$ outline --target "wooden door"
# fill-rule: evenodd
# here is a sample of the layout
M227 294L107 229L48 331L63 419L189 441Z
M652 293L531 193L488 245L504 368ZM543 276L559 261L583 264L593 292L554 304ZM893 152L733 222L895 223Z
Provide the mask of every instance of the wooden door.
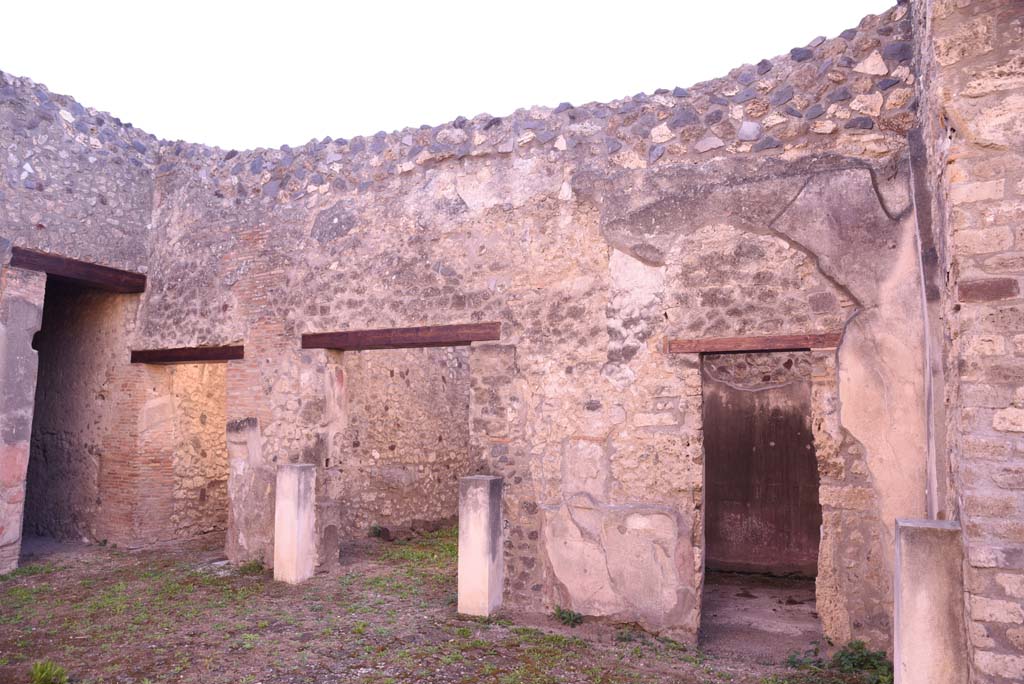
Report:
M704 370L705 515L706 569L815 576L821 523L816 459L810 425L810 379L797 377L784 384L753 389L717 380Z

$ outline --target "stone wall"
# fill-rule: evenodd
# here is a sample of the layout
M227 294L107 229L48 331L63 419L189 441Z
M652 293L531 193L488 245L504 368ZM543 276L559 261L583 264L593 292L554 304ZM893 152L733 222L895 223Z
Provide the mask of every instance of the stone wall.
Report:
M176 365L169 368L174 418L173 470L174 474L174 510L171 518L176 537L187 538L211 532L226 530L228 513L227 489L228 463L226 436L226 363Z
M926 143L929 202L938 238L937 260L945 274L945 350L949 413L947 438L953 461L953 482L948 514L961 520L965 549L965 610L971 647L972 682L1024 681L1024 491L1022 384L1021 343L1024 338L1020 281L1024 273L1020 227L1024 214L1024 84L1024 9L1018 1L922 2L914 5L920 64L923 139Z
M845 331L836 354L815 353L812 387L822 412L813 417L816 450L827 465L821 497L825 517L819 597L827 634L838 641L857 635L883 645L889 632L894 518L924 515L926 430L921 264L908 184L905 135L915 122L908 9L902 5L830 40L818 39L781 57L737 68L721 79L602 104L521 110L505 119L484 115L447 124L277 150L231 151L181 143L158 143L120 126L109 140L76 137L77 108L61 99L55 121L73 158L94 147L127 179L119 217L95 210L112 225L137 214L146 219L145 250L120 253L124 265L139 257L150 278L127 343L136 348L245 343L247 357L226 367L230 558L272 560L274 472L280 462L317 463L323 481L336 437L342 458L366 458L343 450L347 361L330 352L299 348L303 332L480 321L501 321L502 341L469 348L469 459L474 468L504 477L506 598L511 606L542 610L556 603L693 640L699 623L703 560L701 387L698 357L665 353L665 338ZM124 370L125 403L114 410L135 440L128 507L135 533L163 534L174 477L167 448L169 395L153 368ZM28 81L4 77L8 111L42 113L59 100ZM103 237L78 243L72 223L51 246L76 256L102 255ZM320 497L318 528L324 539L343 514L341 498ZM24 182L13 198L16 212L36 206ZM3 137L46 145L11 129Z
M475 472L469 449L469 354L466 348L429 348L425 349L348 352L341 354L338 376L340 407L327 438L319 495L324 509L323 525L335 524L341 538L365 535L374 525L395 532L405 529L427 529L455 520L458 508L458 478Z

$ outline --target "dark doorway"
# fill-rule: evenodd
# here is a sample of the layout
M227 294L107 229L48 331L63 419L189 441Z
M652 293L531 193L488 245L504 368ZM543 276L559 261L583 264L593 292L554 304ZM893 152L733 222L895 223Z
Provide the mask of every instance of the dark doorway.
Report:
M32 341L39 359L24 512L23 534L77 540L93 537L98 491L100 437L105 418L103 407L109 391L104 382L115 332L111 325L120 295L95 290L50 276L47 280L41 329Z

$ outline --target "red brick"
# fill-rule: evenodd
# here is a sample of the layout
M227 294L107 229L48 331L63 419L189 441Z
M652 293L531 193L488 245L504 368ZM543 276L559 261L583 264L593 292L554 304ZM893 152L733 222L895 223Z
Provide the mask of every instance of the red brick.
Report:
M1019 296L1019 286L1016 279L1008 278L993 278L960 282L958 288L959 302L982 302L1013 298Z

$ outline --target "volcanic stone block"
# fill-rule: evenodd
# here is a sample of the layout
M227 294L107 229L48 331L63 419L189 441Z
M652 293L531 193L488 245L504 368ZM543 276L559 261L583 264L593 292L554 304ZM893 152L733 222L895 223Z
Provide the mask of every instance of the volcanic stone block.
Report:
M274 562L274 579L292 584L299 584L313 575L317 558L315 538L315 466L311 464L280 464L277 471L275 517Z
M896 556L894 586L894 613L895 684L959 684L968 680L964 655L967 651L963 630L963 606L962 551L960 525L956 522L897 519L896 524Z
M504 565L502 551L502 524L501 509L503 480L499 477L481 475L460 478L458 565L458 612L466 615L489 616L500 607L502 599Z

